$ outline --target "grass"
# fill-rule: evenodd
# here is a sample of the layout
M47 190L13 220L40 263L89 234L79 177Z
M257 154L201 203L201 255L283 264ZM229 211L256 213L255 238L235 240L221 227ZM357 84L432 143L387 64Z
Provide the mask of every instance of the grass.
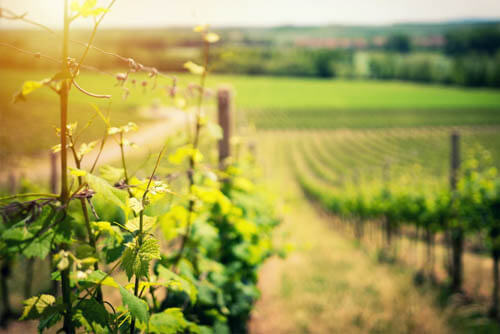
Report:
M259 128L377 128L440 125L469 125L500 124L500 91L485 89L468 89L397 82L354 81L294 78L212 75L208 83L211 88L229 82L236 91L235 103L239 113L235 114L239 122L251 121ZM2 84L0 91L0 120L1 124L0 145L0 156L5 159L14 155L31 155L47 149L57 141L53 127L58 124L58 113L57 96L48 89L41 89L30 96L27 102L11 105L12 97L25 80L40 80L54 74L46 71L25 71L0 69ZM93 73L84 73L79 80L81 86L93 92L113 95L110 109L113 121L117 124L132 121L143 123L151 120L139 113L139 107L153 103L166 104L172 103L166 96L164 87L171 84L169 79L159 80L156 90L144 89L139 85L147 76L136 76L138 84L126 101L121 98L122 92L111 76ZM104 110L108 108L109 102L88 97L73 89L71 93L70 120L84 124L94 113L89 103L94 103ZM102 130L98 125L89 129L88 138L99 136ZM187 75L180 75L180 84L185 85L195 78ZM29 138L37 138L36 142Z

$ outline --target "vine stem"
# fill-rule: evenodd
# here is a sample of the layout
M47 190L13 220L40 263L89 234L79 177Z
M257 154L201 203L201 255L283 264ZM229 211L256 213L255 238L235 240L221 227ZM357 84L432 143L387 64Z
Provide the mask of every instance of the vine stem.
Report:
M144 212L144 208L148 192L155 174L162 158L167 148L167 144L165 144L159 154L157 159L153 170L150 176L144 193L142 197L142 205L143 207L139 215L139 225L138 242L139 250L142 245L143 241L143 228ZM136 275L134 285L134 294L137 298L139 295L139 287L140 277ZM130 334L134 334L135 330L135 324L136 320L133 316L131 323Z
M105 99L109 99L113 96L109 95L105 95L93 93L86 90L80 86L79 86L77 82L73 79L72 82L75 87L81 92L91 97Z
M139 250L142 245L143 239L143 214L144 210L141 210L139 217L139 229L138 240ZM134 296L136 296L137 297L139 293L138 288L139 290L140 277L136 275L135 274L134 291ZM132 317L130 330L130 334L134 334L135 332L135 328L136 318Z
M125 182L128 186L129 181L127 169L126 165L124 147L124 143L123 132L120 132L120 140L119 142L121 157L122 166L124 170L124 174Z
M60 98L60 112L61 134L61 192L60 199L62 203L66 204L69 196L67 178L67 130L68 102L69 88L70 88L68 80L63 80L59 94ZM72 318L72 306L70 280L70 269L68 268L61 271L61 286L63 301L66 310L64 315L63 328L64 331L69 334L74 334L75 330ZM64 24L61 61L62 61L61 69L64 73L69 70L67 61L68 57L69 41L69 29L70 21L68 15L68 0L64 0ZM62 243L61 248L63 249L67 249L67 245Z
M12 195L0 197L0 201L6 201L14 199L30 197L49 198L58 198L61 196L57 194L45 193L26 193L22 194Z
M96 240L91 224L88 212L87 204L85 198L80 198L80 201L83 215L87 232L89 241L89 245L97 252L97 247ZM76 167L81 170L81 162L83 157L79 157L76 151L75 147L76 143L71 134L69 137L71 145L70 145L73 155ZM97 289L97 300L101 303L103 303L103 297L102 290L99 285ZM83 188L84 186L83 180L82 176L78 176L78 181L79 189ZM98 270L99 266L97 262L94 265L94 270Z

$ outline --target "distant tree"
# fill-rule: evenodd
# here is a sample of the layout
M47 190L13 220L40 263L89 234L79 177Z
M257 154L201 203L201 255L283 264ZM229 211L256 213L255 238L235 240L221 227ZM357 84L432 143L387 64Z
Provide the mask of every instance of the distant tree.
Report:
M497 27L486 27L472 31L470 35L470 48L473 50L491 55L495 54L500 48L500 29Z
M409 36L404 34L394 34L396 35L391 35L388 39L385 46L385 49L389 51L393 51L401 53L407 53L411 51L411 41Z
M319 52L315 55L314 60L315 65L318 76L325 78L328 78L336 76L335 75L334 69L332 65L332 61L334 57L327 51L322 51L324 52Z
M445 52L450 55L463 55L471 53L476 53L494 55L500 48L500 28L496 26L485 26L466 30L458 30L450 32L445 35L446 43L445 48Z
M469 44L469 39L467 35L462 32L458 31L451 31L446 34L445 37L446 42L445 47L445 53L449 55L462 55L467 53L470 47Z
M314 64L318 77L329 78L336 77L338 73L337 74L336 68L338 64L347 64L352 65L352 61L353 57L352 51L348 50L331 50L326 49L322 50L313 51L312 56Z

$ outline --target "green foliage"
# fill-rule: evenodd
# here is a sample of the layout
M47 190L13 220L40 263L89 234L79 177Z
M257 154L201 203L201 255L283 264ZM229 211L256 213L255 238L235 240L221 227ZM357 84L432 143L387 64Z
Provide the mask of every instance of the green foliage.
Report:
M401 53L408 53L411 49L412 48L411 41L409 36L404 34L396 34L389 36L389 37L385 45L385 48L390 51L393 51Z
M195 148L190 144L188 144L177 149L174 153L169 156L169 161L173 164L179 165L188 160L186 159L192 159L197 162L201 162L203 158L203 156L199 150Z
M472 53L484 53L492 55L500 50L500 32L498 28L494 26L485 26L472 29L460 29L449 32L445 35L446 40L445 51L448 54L457 56L461 56Z
M29 298L24 303L25 306L22 314L21 319L37 319L41 317L46 313L51 311L52 307L56 302L55 296L43 294L42 295Z
M192 84L177 94L177 86L165 97L171 105L179 106L178 99L182 97L187 114L196 109L194 132L179 138L176 148L169 156L167 169L162 166L164 153L171 148L167 142L160 152L152 169L143 177L146 168L131 175L124 149L133 145L126 136L139 128L131 120L122 126L112 126L109 117L93 104L94 117L104 123L104 135L101 140L82 140L81 136L93 123L94 118L78 128L78 122L66 123L69 88L74 85L78 91L88 95L73 79L79 79L79 70L88 53L83 53L78 63L73 59L63 59L60 71L47 80L26 82L18 98L22 99L45 84L59 96L62 124L56 131L62 141L52 149L66 159L72 154L76 167L61 171L61 194L34 192L0 198L1 204L0 253L2 257L15 257L51 259L51 279L60 281L62 298L46 294L26 299L22 319L39 319L39 332L60 324L64 327L56 330L72 334L76 332L99 333L145 332L158 333L218 333L241 332L245 327L252 307L257 297L257 268L275 251L271 241L271 232L278 222L269 206L251 181L245 178L245 173L251 173L253 167L244 160L231 162L226 170L215 169L210 162L202 166L204 158L200 148L211 147L223 134L220 127L206 120L202 104L208 93L205 84L210 57L208 53L210 45L218 42L220 36L208 30L208 25L195 28L204 47L204 63L187 62L186 67L202 82L199 86ZM63 50L67 50L69 24L80 17L93 17L95 32L108 9L97 7L97 0L87 0L82 3L74 0L64 18ZM104 147L108 139L116 142L121 156L121 167L101 166L98 175L94 174L94 167L87 169L82 163L93 150ZM147 72L152 85L157 86L157 80L169 77L128 58L128 73ZM107 295L109 289L119 289L123 305L113 305ZM116 76L121 90L126 91L133 84L126 73ZM124 271L130 283L122 287L115 278L119 269ZM173 191L170 181L177 178L181 179ZM175 170L178 176L167 175L163 170ZM165 238L158 238L159 227ZM95 33L87 44L92 45Z
M85 0L85 1L81 6L79 0L73 0L71 3L70 9L78 15L85 17L94 16L94 17L106 12L108 10L104 9L106 8L96 7L97 3L97 0Z
M83 318L87 322L94 325L99 325L102 327L106 327L110 320L107 312L104 306L100 303L94 299L87 299L82 301L79 305L78 310L80 311Z
M198 292L194 284L188 280L176 274L170 270L163 266L158 266L158 279L168 286L169 290L176 291L180 291L184 292L188 295L190 300L193 305L196 303L197 297Z
M147 325L149 318L149 311L148 304L143 300L137 297L126 289L120 286L119 288L122 299L123 305L127 307L131 315L136 318L143 323Z
M195 328L190 328L190 324L186 320L183 314L182 309L178 308L169 308L162 312L152 315L149 324L149 330L151 333L166 334L174 334L184 332L188 329L193 329ZM189 333L196 332L196 331L189 330Z
M146 239L140 246L135 242L128 243L123 254L121 267L126 271L129 281L133 276L144 277L148 277L149 273L149 265L152 259L160 259L159 244L155 238Z

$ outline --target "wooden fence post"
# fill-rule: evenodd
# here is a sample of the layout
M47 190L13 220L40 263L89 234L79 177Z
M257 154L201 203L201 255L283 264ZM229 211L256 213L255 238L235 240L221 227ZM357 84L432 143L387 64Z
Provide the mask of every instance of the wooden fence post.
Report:
M391 164L388 158L386 160L382 168L382 175L384 184L387 185L389 184L391 177Z
M257 155L257 149L255 141L250 141L248 145L248 150L251 155L252 155L253 159L256 159Z
M452 251L452 261L451 265L452 273L452 290L455 292L460 292L462 288L463 278L463 258L464 236L464 232L461 226L452 226L450 232ZM458 172L460 165L460 135L456 132L451 133L451 145L450 168L450 189L453 195L456 191L458 179Z
M450 174L450 187L452 191L456 190L458 178L458 170L460 166L460 135L456 132L451 133L451 154L450 159L451 157Z
M229 88L219 88L217 93L218 103L218 122L223 131L223 135L221 139L220 138L218 143L219 157L219 162L220 168L224 168L226 163L227 158L231 155L230 141L232 129L231 118L231 100L232 96L231 92Z

